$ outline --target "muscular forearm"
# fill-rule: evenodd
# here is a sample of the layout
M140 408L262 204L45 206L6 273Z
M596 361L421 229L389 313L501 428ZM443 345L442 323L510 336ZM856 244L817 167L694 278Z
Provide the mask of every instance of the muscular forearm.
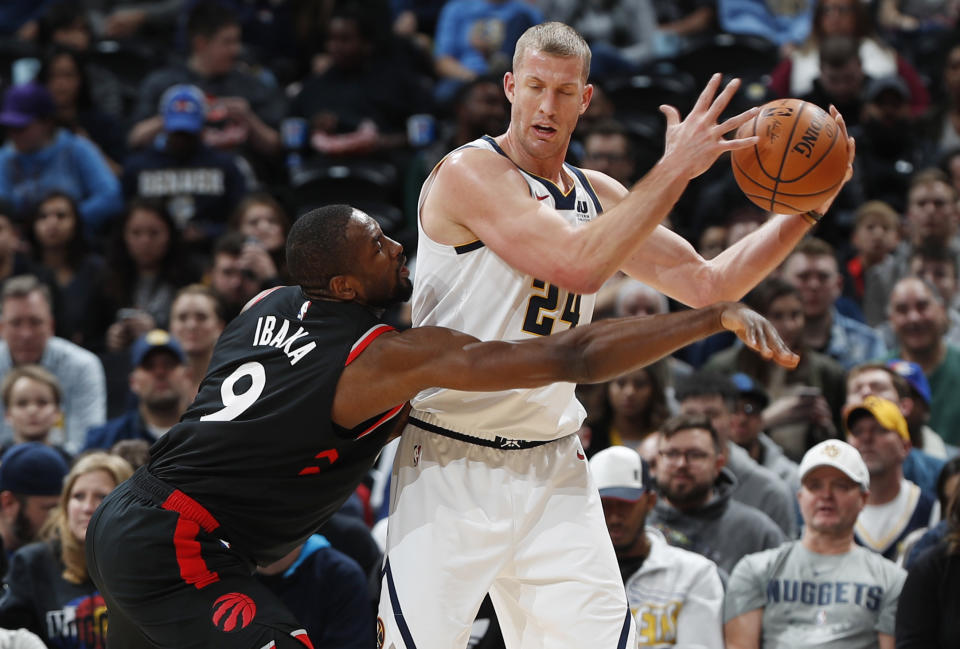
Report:
M552 338L566 346L564 363L569 369L569 374L561 379L576 383L597 383L609 380L654 362L680 348L697 340L722 330L721 314L728 305L718 304L706 308L639 318L623 318L606 320L584 327L578 327Z
M776 215L763 226L729 247L710 261L712 282L708 288L714 300L738 300L777 267L810 229L810 225L802 215Z

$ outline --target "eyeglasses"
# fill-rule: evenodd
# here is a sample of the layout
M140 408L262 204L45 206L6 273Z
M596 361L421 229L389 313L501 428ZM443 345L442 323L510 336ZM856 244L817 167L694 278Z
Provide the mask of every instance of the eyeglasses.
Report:
M710 458L711 454L699 449L689 449L682 451L677 449L659 450L659 456L666 462L672 464L678 464L681 458L685 459L688 464L701 463Z

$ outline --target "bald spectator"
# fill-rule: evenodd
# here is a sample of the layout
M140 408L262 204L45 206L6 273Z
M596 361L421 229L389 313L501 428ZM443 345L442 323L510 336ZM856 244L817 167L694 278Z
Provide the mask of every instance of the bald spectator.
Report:
M924 493L920 487L904 478L902 464L911 447L906 422L895 403L879 397L869 395L862 402L846 409L844 423L848 441L860 454L870 473L870 491L864 508L859 515L855 528L855 538L858 543L892 560L896 559L900 551L899 544L911 532L936 522L939 512L934 496Z
M837 308L836 303L842 292L843 279L832 247L824 241L816 238L808 238L800 242L782 265L782 277L797 288L800 293L804 312L803 340L810 349L823 353L833 358L847 368L859 363L882 358L887 350L881 338L872 328L847 316L842 315Z
M736 478L724 466L723 444L708 417L700 415L679 415L662 426L656 477L660 497L650 514L649 522L662 530L670 543L698 553L715 562L727 574L744 555L777 546L786 539L774 522L761 511L732 499Z
M0 536L7 556L24 545L36 540L49 512L58 504L64 478L68 471L67 462L61 453L39 442L27 442L10 447L0 459Z
M960 441L960 401L957 397L960 392L960 349L949 344L944 337L947 319L946 306L936 288L920 278L908 277L897 281L891 293L888 308L889 321L897 343L891 357L898 357L918 364L928 380L931 394L929 424L948 444L957 445Z
M728 649L758 649L762 647L814 647L836 649L868 648L893 649L894 622L900 593L906 574L901 568L854 543L854 526L866 503L871 484L867 468L855 449L840 440L826 440L806 452L800 464L802 488L797 497L805 524L802 538L774 549L747 556L734 569L729 581L724 604L724 636Z
M67 340L54 336L54 322L49 289L35 278L27 275L8 280L0 293L0 334L4 338L0 343L0 376L14 366L31 363L39 364L52 373L60 383L62 390L62 409L65 414L63 429L56 429L49 439L51 443L62 444L68 452L75 453L82 447L87 428L104 423L106 414L106 381L103 367L99 359L89 351ZM10 439L13 433L4 421L0 439Z

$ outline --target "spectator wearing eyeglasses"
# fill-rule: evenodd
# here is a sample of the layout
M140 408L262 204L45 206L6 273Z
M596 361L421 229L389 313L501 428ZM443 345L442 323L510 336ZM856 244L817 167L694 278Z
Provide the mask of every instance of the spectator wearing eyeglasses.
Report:
M650 522L663 531L670 544L694 551L714 561L722 571L729 573L740 558L747 554L778 546L785 538L779 527L765 513L730 498L737 480L725 466L725 456L721 451L720 439L709 418L702 415L679 415L666 422L661 431L656 476L660 497L650 515Z

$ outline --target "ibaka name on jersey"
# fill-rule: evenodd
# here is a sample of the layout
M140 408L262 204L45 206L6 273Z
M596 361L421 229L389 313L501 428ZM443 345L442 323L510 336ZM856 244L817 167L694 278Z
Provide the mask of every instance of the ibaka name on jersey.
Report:
M289 320L269 315L258 317L253 341L253 345L260 346L268 345L281 349L293 366L318 345L315 341L308 342L302 339L308 335L308 331L299 325L296 331L291 333L292 329ZM277 330L277 323L278 319L282 323ZM292 348L295 343L299 343L296 349Z

